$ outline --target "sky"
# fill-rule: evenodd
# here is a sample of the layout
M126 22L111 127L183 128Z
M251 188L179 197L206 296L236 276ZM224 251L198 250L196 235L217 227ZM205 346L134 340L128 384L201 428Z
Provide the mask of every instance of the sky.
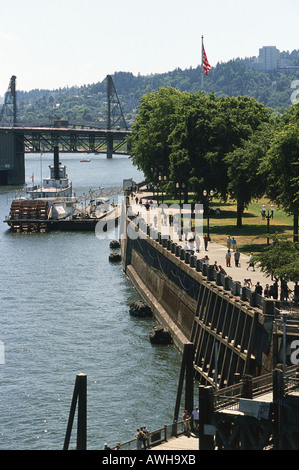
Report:
M169 72L177 68L183 69L194 68L201 64L201 42L204 35L204 45L209 62L213 66L220 62L226 62L232 59L258 56L260 47L272 45L283 51L299 49L298 19L299 15L299 0L221 0L40 0L0 0L0 97L6 93L12 74L17 76L17 90L47 89L51 90L68 86L80 86L103 81L108 74L121 71L144 75Z

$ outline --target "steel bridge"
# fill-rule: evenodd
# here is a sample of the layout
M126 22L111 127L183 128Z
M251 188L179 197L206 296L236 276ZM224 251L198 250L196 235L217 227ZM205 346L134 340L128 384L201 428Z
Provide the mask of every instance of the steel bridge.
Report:
M108 158L112 158L113 154L131 154L125 138L130 134L112 78L109 74L107 80L107 123L105 129L80 125L71 125L61 120L56 121L53 126L27 127L19 126L17 122L16 89L16 77L12 75L0 114L0 185L16 185L25 183L25 153L54 153L54 147L58 147L60 153L86 153L105 154Z

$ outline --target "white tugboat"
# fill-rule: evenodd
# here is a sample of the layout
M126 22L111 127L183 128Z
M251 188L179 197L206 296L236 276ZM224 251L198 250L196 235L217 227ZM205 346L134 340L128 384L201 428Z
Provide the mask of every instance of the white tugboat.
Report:
M55 147L54 152L54 165L49 165L50 171L50 177L43 179L43 182L41 186L34 186L31 188L27 189L27 193L30 199L45 199L54 200L58 198L72 198L73 196L72 184L69 180L66 171L66 166L64 166L59 163L59 158L58 149L59 148Z

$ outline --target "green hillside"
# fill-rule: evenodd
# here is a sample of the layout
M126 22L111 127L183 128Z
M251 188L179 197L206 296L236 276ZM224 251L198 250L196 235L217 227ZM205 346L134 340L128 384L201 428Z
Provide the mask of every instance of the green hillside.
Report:
M49 124L57 117L61 119L66 119L72 124L90 123L105 126L106 118L106 79L101 82L77 87L60 88L56 90L33 90L28 92L18 91L17 97L18 105L18 117L19 123ZM291 96L294 91L294 82L299 80L299 70L292 69L288 71L284 69L268 72L258 72L252 69L252 59L237 59L224 63L220 63L211 69L209 76L204 76L204 89L206 93L214 92L216 96L247 96L256 98L259 102L270 108L271 112L281 114L291 106ZM201 90L201 67L183 70L179 69L165 73L142 76L136 76L128 72L115 72L112 77L128 123L133 121L141 97L148 92L152 92L162 87L172 86L180 91L195 92ZM292 65L298 65L299 50L291 53L284 53Z

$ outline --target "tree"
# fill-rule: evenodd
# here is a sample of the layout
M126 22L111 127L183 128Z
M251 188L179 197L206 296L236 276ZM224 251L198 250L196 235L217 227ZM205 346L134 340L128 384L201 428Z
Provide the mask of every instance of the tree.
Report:
M271 276L288 281L295 281L299 279L299 243L294 243L288 240L277 239L274 245L267 247L262 254L258 255L258 263L262 271Z
M224 159L228 166L228 178L229 176L228 190L230 197L237 201L237 227L242 228L242 219L243 213L252 200L263 196L265 191L265 185L264 176L259 171L262 160L266 156L274 130L273 124L265 123L246 141L244 141L243 147L239 147L232 152L228 153Z
M262 170L267 179L267 185L266 192L269 198L279 206L283 207L287 213L293 215L294 226L293 229L293 235L294 241L298 241L298 218L299 196L298 186L299 176L299 167L298 163L299 149L299 126L298 122L289 121L289 122L281 126L275 134L263 165Z
M214 101L214 95L208 98L204 93L200 92L195 94L183 93L178 104L177 115L172 133L169 137L169 141L171 148L169 172L172 185L184 183L185 189L185 194L184 201L187 202L187 195L189 190L195 192L198 200L204 179L207 180L210 173L207 160L205 156L210 147L208 142L210 131L210 124L213 120L213 110L216 110L216 98Z
M133 164L142 169L147 179L152 181L153 175L151 169L155 170L157 177L158 173L169 175L169 157L171 150L169 143L169 137L173 129L176 115L177 104L180 98L181 93L171 87L162 89L155 93L149 93L141 98L140 103L139 112L132 127L132 132L128 139L128 144L130 145Z
M230 161L226 161L226 156L236 149L243 148L245 143L259 128L262 123L269 121L269 111L254 99L245 97L231 98L218 98L212 93L207 96L202 93L187 94L179 103L179 110L174 129L169 140L171 144L172 152L170 156L170 173L173 181L188 175L188 179L184 181L185 185L195 192L197 200L202 200L202 189L215 190L220 197L225 200L228 194ZM179 154L184 155L185 164L183 175L181 169L181 161L177 158ZM237 168L234 164L233 169Z

